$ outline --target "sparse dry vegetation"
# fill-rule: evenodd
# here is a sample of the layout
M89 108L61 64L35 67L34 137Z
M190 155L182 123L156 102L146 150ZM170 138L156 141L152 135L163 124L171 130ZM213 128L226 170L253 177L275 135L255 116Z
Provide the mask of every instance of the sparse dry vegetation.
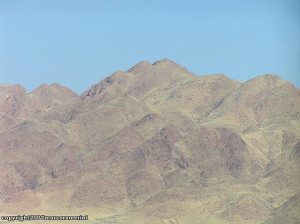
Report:
M274 75L259 76L244 83L237 82L223 75L196 76L174 62L164 59L151 64L144 61L124 72L118 71L94 86L79 96L71 90L58 84L42 85L30 94L20 85L0 85L0 215L36 214L53 215L89 215L89 223L123 224L134 223L192 224L201 223L300 223L300 205L299 201L300 183L300 91L291 84Z

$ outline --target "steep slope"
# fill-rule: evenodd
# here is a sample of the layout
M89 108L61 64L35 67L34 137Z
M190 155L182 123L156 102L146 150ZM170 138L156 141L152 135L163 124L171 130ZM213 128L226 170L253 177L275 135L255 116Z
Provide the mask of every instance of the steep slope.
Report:
M24 87L19 85L0 85L0 112L0 116L1 118L12 117L16 117L21 116L19 117L24 117L28 114L27 109L25 105L25 97L27 93Z
M231 122L237 122L249 126L270 119L275 119L279 116L291 119L298 119L300 115L299 112L300 108L299 95L299 90L294 87L291 83L281 80L277 75L263 75L252 79L244 83L223 100L222 100L218 106L206 119L208 121L217 119L228 120Z
M128 70L114 73L78 96L71 90L58 84L42 85L30 94L20 85L0 85L0 207L1 215L33 212L57 215L87 213L91 223L246 223L300 221L296 214L300 187L299 157L300 141L300 96L298 88L274 75L259 76L244 83L237 82L224 75L196 76L173 61L166 59L152 63L142 61Z
M292 197L279 208L274 212L274 217L271 218L265 222L262 223L264 224L277 224L281 223L283 224L292 223L296 221L298 221L299 223L300 217L300 195L298 192L298 194Z
M217 107L219 102L233 90L237 88L241 85L240 83L227 77L221 74L219 75L203 76L195 77L191 77L187 80L181 80L180 82L168 84L163 87L154 89L146 94L143 98L148 104L152 108L164 113L169 113L175 111L187 116L195 122L200 123L201 119L205 117L216 107Z
M39 87L32 92L28 95L28 105L35 111L39 112L43 110L48 109L51 107L56 106L60 104L66 104L77 98L77 94L70 89L62 86L57 83L53 83L53 84L49 86L45 84Z
M109 100L113 98L117 95L122 93L126 93L135 96L139 96L147 92L152 89L160 87L177 81L178 80L187 79L196 75L190 73L184 68L180 66L174 62L167 59L157 61L151 65L148 61L143 61L134 66L125 72L121 71L117 71L97 84L92 86L92 87L80 96L85 100L96 100L101 102Z

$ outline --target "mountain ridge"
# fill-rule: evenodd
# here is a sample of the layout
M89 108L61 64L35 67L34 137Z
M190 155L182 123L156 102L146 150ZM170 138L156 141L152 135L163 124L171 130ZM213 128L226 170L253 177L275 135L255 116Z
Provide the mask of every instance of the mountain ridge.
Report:
M288 214L295 214L300 188L299 164L300 120L300 98L299 89L275 75L259 76L245 82L238 82L222 74L207 76L197 76L171 60L163 59L152 63L143 61L125 71L117 71L91 87L80 96L68 88L55 83L51 85L42 85L30 93L26 92L25 88L19 85L0 85L0 205L1 215L23 212L42 212L46 214L71 214L87 212L93 224L99 220L116 223L195 223L195 219L200 223L261 223L287 219L298 222L297 216L286 217L282 211L289 210Z
M104 80L108 80L106 81L109 82L109 77L115 74L124 74L127 72L134 72L135 70L139 70L140 67L143 71L146 67L150 67L162 64L165 64L177 67L188 72L189 74L188 70L184 67L181 66L175 62L167 58L163 59L157 60L151 64L149 61L141 61L125 71L119 70L104 78L99 83ZM72 91L76 94L73 90L68 87L64 86L62 86L58 83L55 82L49 85L47 84L42 84L30 92L29 94L33 92L42 87L47 87L45 86L52 87L50 86L62 87L66 89L70 89ZM273 77L278 80L285 81L276 74L271 74L265 73L267 74L259 75L257 76L248 80L247 82L260 77L262 78L265 77ZM190 73L191 74L197 77L205 77L222 76L233 80L237 82L244 83L233 79L224 74L218 74L202 75L198 75L198 76L193 73ZM0 84L0 89L4 89L2 87L11 88L14 86L24 88L26 88L20 84ZM291 82L287 81L284 82L290 83L293 87L294 86ZM83 93L82 92L81 96L85 94ZM84 92L88 91L88 89L84 91ZM25 90L27 94L27 90L25 89ZM294 87L295 88L299 90L298 88ZM96 85L95 83L93 86Z

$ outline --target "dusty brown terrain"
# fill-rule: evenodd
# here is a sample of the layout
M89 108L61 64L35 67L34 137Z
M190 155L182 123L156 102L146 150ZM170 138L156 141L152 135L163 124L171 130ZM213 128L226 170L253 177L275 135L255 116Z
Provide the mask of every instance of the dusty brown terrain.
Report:
M58 84L42 85L29 94L21 85L0 85L0 215L89 215L89 220L80 223L118 223L122 224L137 223L193 224L202 223L300 223L300 91L290 83L282 80L277 75L263 75L242 83L231 79L224 75L196 76L174 62L164 59L151 64L145 61L139 63L127 71L118 71L96 84L79 96L71 90ZM47 223L44 221L26 221L30 223Z

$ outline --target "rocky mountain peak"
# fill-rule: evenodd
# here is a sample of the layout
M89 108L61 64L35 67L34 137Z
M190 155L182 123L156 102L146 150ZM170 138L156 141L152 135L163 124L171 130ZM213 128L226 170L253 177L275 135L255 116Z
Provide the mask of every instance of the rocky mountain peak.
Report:
M0 205L1 215L22 213L33 214L37 211L41 214L89 214L88 223L175 223L193 224L198 222L207 223L297 223L300 219L296 214L299 209L300 170L300 146L300 97L298 89L275 75L260 76L243 83L233 80L222 74L202 76L196 76L171 60L164 59L152 63L142 61L126 71L117 71L89 89L79 98L71 90L56 83L39 87L28 95L21 85L0 85Z
M177 63L169 59L165 58L166 59L156 60L152 65L156 66L154 65L163 65L161 64L168 65L174 65L179 66Z
M61 85L57 83L54 83L49 86L48 84L43 84L31 92L31 94L36 94L49 95L49 97L53 95L67 95L71 97L76 97L78 96L74 91L67 87Z
M142 61L138 63L126 71L129 72L141 72L146 70L152 67L151 63L147 61Z

